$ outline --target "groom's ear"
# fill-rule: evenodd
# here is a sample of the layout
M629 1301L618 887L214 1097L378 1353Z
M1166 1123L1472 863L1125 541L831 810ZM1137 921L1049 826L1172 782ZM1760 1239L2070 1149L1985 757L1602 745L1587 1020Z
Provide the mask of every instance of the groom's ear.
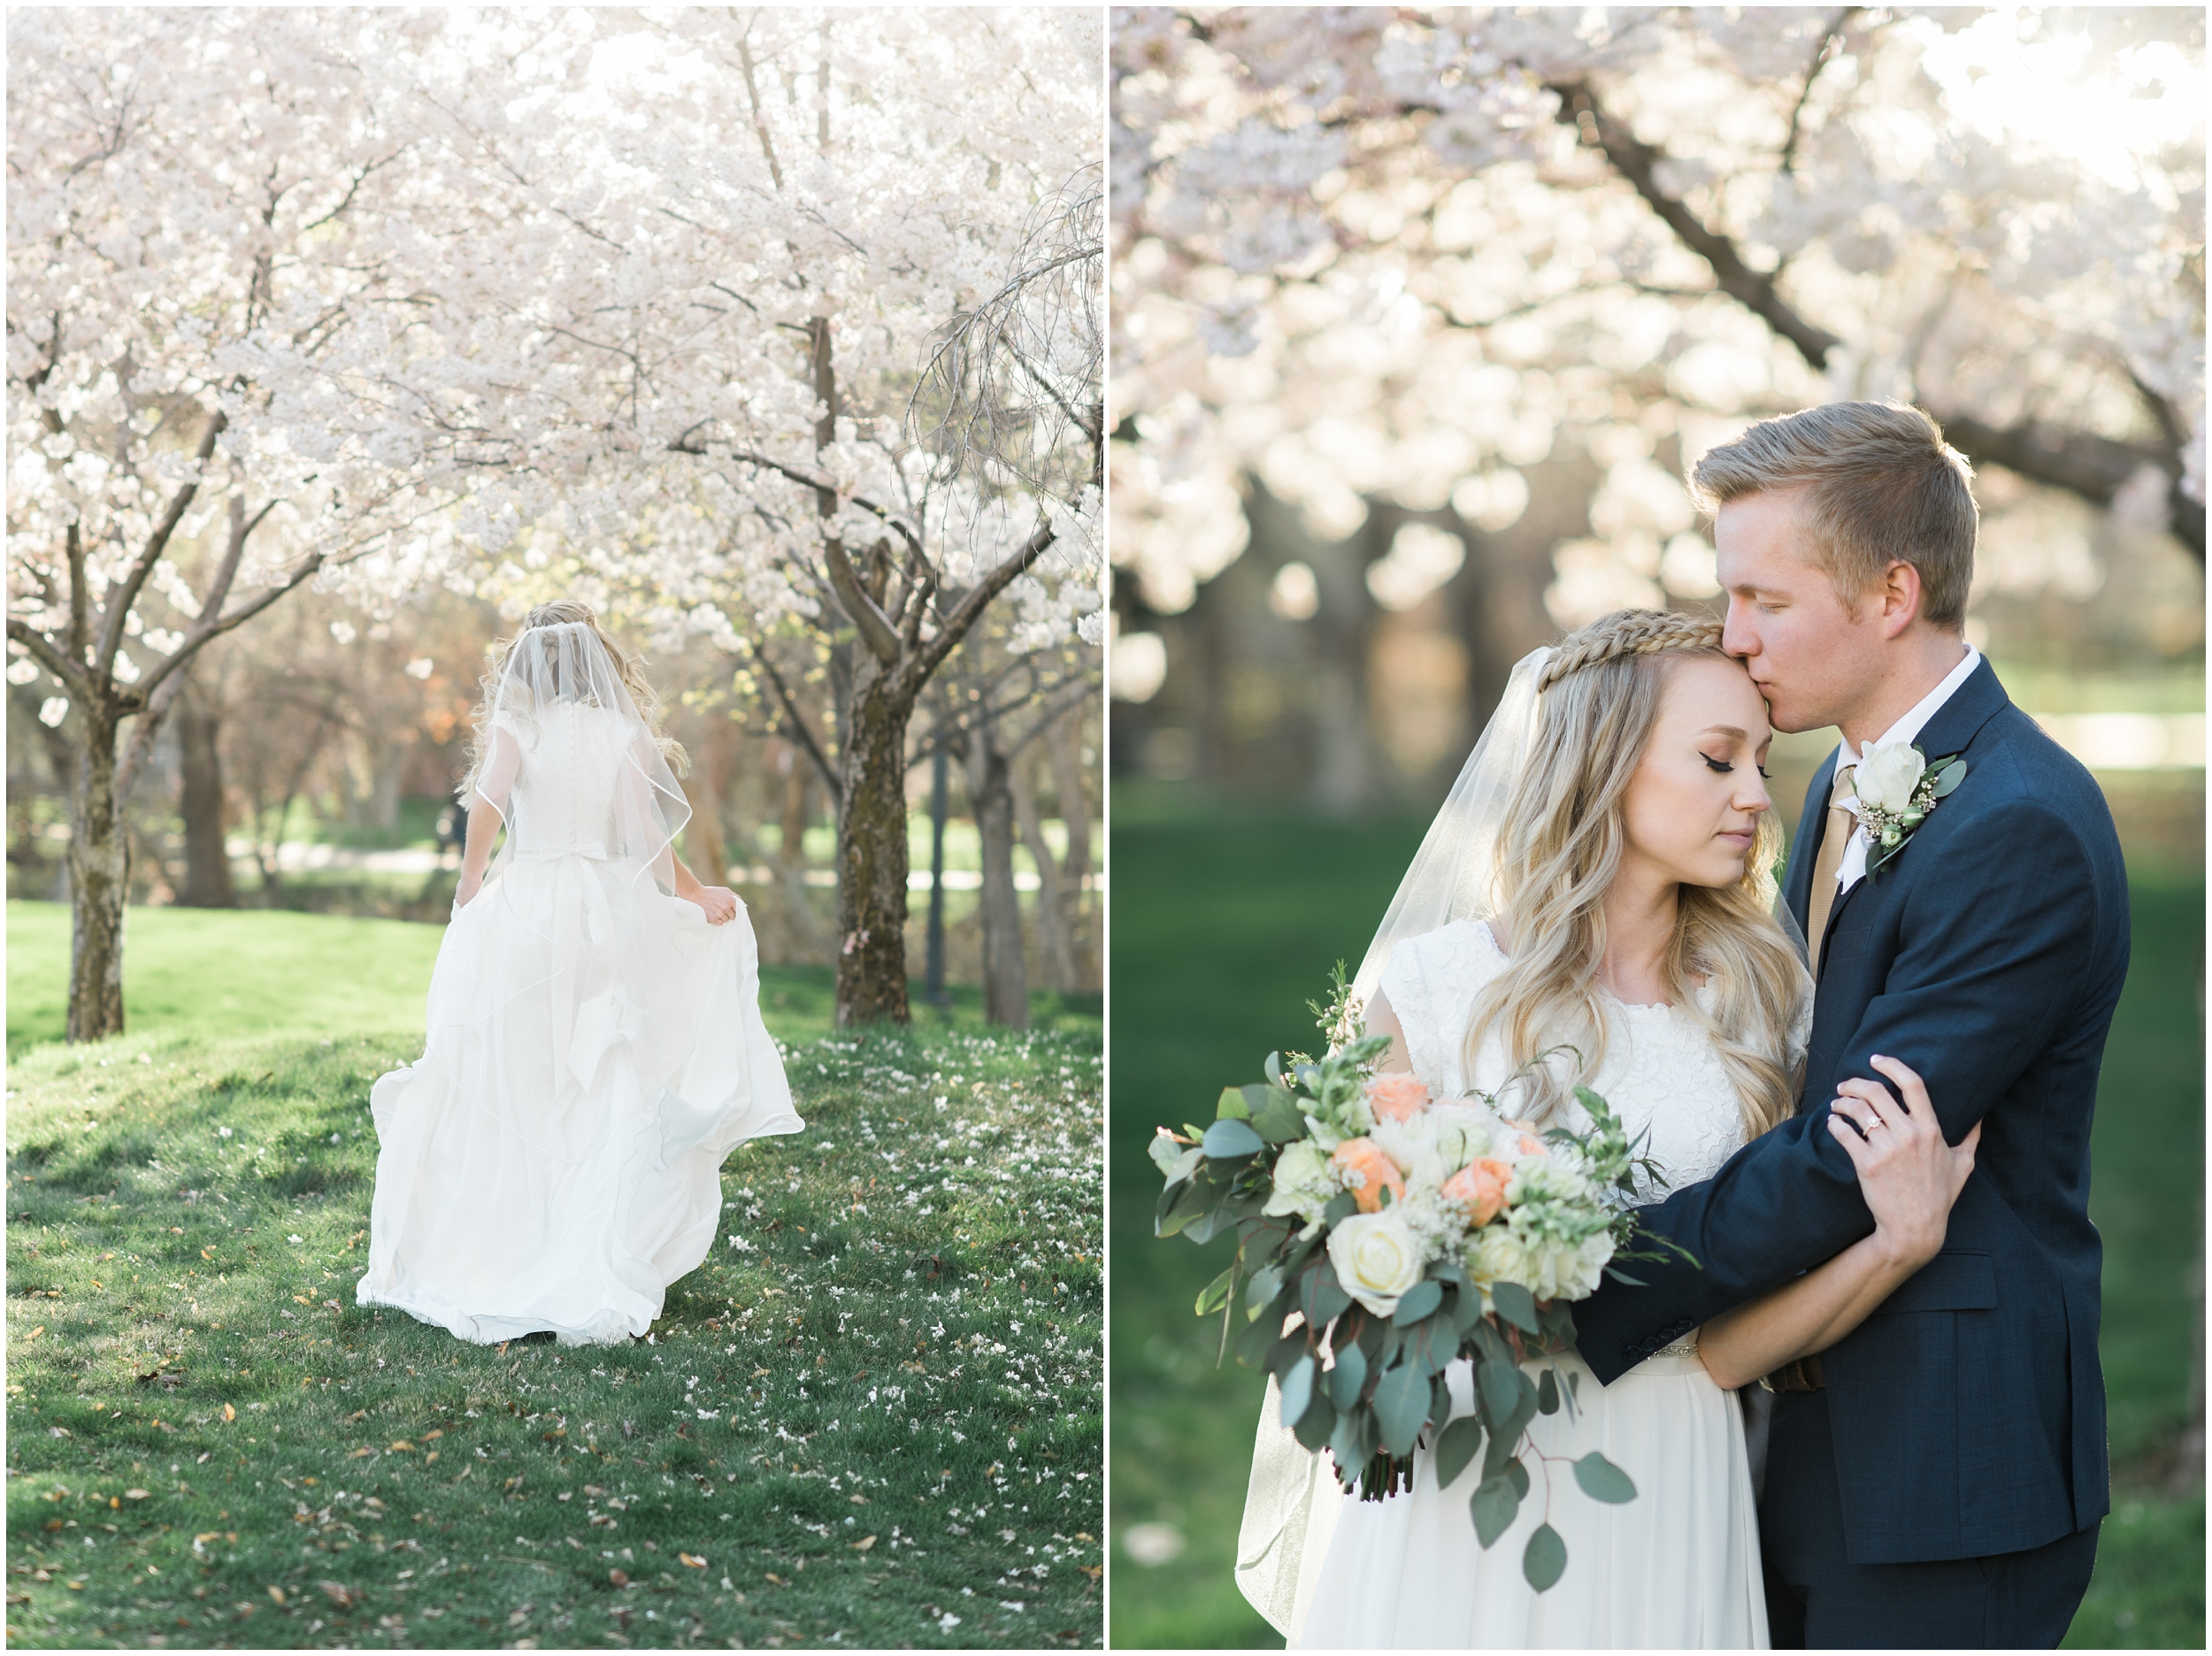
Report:
M1924 593L1920 571L1915 564L1901 559L1890 561L1880 581L1862 602L1870 602L1885 639L1894 639L1907 630L1922 614Z

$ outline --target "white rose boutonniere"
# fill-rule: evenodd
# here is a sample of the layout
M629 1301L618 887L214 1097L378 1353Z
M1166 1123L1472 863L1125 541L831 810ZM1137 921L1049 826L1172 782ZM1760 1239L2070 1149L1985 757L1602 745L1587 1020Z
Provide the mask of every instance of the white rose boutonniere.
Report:
M1902 742L1872 745L1863 756L1852 779L1856 797L1869 807L1900 814L1909 805L1912 794L1927 770L1924 755L1913 745Z
M1876 743L1866 751L1853 775L1853 811L1866 830L1870 842L1866 872L1870 877L1896 855L1939 801L1953 791L1967 772L1966 763L1958 754L1931 761L1915 744Z

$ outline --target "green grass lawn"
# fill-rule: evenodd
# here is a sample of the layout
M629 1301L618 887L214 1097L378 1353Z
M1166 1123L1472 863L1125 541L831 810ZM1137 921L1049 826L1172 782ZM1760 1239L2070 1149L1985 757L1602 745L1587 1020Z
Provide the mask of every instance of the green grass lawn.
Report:
M1218 1329L1189 1315L1193 1298L1225 1264L1229 1246L1155 1241L1149 1222L1160 1180L1144 1149L1156 1124L1206 1118L1220 1085L1252 1080L1270 1048L1312 1046L1317 1038L1302 1009L1340 957L1356 966L1426 823L1321 824L1293 813L1206 804L1160 790L1118 786L1114 801L1113 1102L1110 1130L1114 1538L1139 1522L1171 1524L1185 1542L1179 1555L1148 1568L1116 1546L1112 1638L1118 1646L1263 1646L1281 1642L1238 1594L1229 1573L1263 1383L1253 1371L1215 1363ZM2174 1299L2183 1263L2197 1257L2202 1165L2200 993L2204 889L2200 879L2154 870L2134 884L2134 963L2107 1053L2095 1137L2095 1215L2106 1239L2104 1353L2115 1467L2152 1455L2185 1419L2193 1330ZM2095 1646L2202 1646L2203 1505L2123 1485L2103 1533L2096 1580L2076 1622L2075 1641Z
M126 922L125 974L126 1028L132 1032L190 1029L205 1035L313 1034L420 1027L427 982L443 928L409 922L301 914L280 910L210 910L165 907L131 908ZM63 1039L72 918L65 904L13 901L7 905L7 1026L10 1059L38 1043ZM762 968L764 1011L781 1039L820 1035L833 1027L833 967L772 965ZM1096 1031L1102 996L1037 991L1030 997L1033 1028ZM910 996L918 1027L981 1029L979 988L972 985L949 985L949 1008L927 1006L917 980Z
M376 1152L365 1098L374 1076L416 1054L426 928L260 913L181 918L248 924L202 939L204 972L257 944L273 993L287 973L371 982L348 1029L333 998L301 997L301 1024L265 1034L235 970L222 970L227 1008L194 1017L180 945L172 1016L141 1008L129 1034L94 1046L34 1045L12 1058L8 1105L9 1643L26 1646L800 1644L1095 1646L1102 1639L1101 1048L1096 1015L1046 998L1047 1029L995 1033L959 1009L909 1031L828 1031L826 974L773 973L764 993L809 1131L741 1147L724 1168L728 1245L673 1286L651 1339L608 1348L475 1347L398 1314L355 1307ZM11 997L28 948L11 905ZM134 944L154 936L167 910L133 916Z

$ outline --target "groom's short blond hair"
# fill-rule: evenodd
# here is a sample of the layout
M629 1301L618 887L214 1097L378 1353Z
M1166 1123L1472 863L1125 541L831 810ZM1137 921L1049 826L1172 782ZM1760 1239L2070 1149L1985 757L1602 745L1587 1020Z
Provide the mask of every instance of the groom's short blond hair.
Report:
M1691 470L1689 491L1699 509L1713 515L1729 502L1760 493L1801 490L1799 519L1814 543L1816 557L1847 604L1880 584L1893 562L1909 563L1920 573L1924 619L1947 630L1962 627L1971 580L1978 518L1968 460L1945 441L1937 423L1917 408L1889 402L1850 402L1820 406L1757 423L1735 440L1706 451Z

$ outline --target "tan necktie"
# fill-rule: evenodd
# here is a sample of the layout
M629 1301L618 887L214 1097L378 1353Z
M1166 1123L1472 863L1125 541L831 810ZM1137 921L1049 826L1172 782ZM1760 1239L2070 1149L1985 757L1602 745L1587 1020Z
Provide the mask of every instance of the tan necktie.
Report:
M1855 766L1843 764L1836 770L1820 849L1816 859L1809 895L1809 941L1811 948L1814 975L1817 978L1824 941L1824 935L1838 893L1839 870L1849 840L1858 823L1846 802L1855 798L1852 779Z

